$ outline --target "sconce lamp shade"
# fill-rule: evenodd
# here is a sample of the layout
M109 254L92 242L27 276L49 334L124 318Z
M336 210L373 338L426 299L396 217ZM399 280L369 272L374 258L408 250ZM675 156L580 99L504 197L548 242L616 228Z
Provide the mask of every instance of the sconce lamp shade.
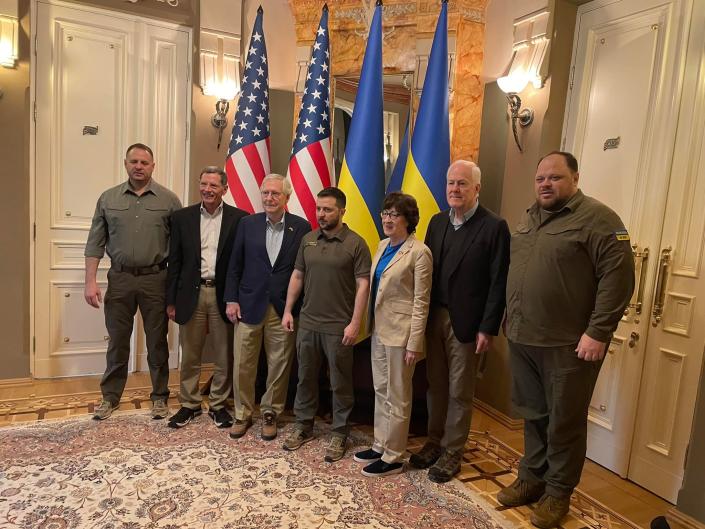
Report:
M0 65L9 68L14 68L18 59L18 43L19 25L17 4L17 0L0 0Z
M200 70L200 84L204 95L213 96L220 100L232 100L236 98L240 91L239 60L239 40L225 35L201 31Z
M548 49L549 40L547 37L548 11L541 10L515 20L514 25L514 39L512 57L508 66L503 76L497 79L498 85L502 91L508 94L513 93L519 93L525 89L530 81L535 88L540 88L546 76L544 69L544 63Z

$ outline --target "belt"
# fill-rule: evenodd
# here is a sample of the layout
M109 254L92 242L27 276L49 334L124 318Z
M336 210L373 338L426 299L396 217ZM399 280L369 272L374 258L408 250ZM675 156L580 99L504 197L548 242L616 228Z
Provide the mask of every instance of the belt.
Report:
M216 283L214 279L207 279L201 278L200 280L200 284L206 287L215 287L216 285Z
M134 267L122 265L118 263L111 263L111 268L118 272L123 272L131 274L135 276L155 274L167 268L167 261L165 260L160 263L154 265L142 267Z

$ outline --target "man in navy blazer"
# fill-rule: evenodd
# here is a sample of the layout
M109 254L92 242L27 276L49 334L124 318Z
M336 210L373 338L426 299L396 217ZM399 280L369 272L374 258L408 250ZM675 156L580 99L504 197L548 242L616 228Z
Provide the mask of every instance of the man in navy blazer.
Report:
M262 419L261 438L272 441L277 435L276 417L284 410L289 377L295 346L295 335L284 330L281 325L289 281L302 237L312 229L304 218L286 212L286 205L292 192L291 184L285 177L272 173L262 180L261 193L264 212L243 219L234 244L229 266L225 293L226 313L231 322L239 322L235 332L235 352L233 370L235 421L229 437L236 439L244 435L252 424L252 416L255 404L255 382L260 351L264 341L268 370L266 389L260 404ZM300 300L294 310L297 316L301 305Z
M183 407L169 419L168 426L179 429L201 413L201 395L198 389L202 351L207 334L211 335L214 358L214 372L209 395L209 414L219 428L232 426L232 418L224 405L232 387L229 366L232 353L232 326L226 316L223 295L228 262L239 223L248 213L225 204L222 199L227 190L227 175L221 168L211 166L204 168L199 178L200 203L182 209L172 214L170 247L167 272L167 316L179 324L182 353L180 375L180 400Z
M448 168L446 192L450 208L433 216L429 223L425 241L433 256L433 277L429 315L426 329L427 349L426 357L428 385L427 401L428 413L428 439L421 451L411 456L410 463L417 468L429 468L428 478L435 482L447 482L460 471L463 449L469 433L476 375L482 354L487 352L501 325L505 307L505 290L509 264L510 233L505 221L480 205L481 171L475 163L459 159Z

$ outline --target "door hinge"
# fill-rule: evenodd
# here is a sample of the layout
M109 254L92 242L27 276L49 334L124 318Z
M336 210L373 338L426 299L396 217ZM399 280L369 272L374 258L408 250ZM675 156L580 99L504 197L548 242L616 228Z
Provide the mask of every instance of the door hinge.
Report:
M186 122L185 127L185 139L188 143L189 137L189 124L190 123Z
M38 36L39 35L35 34L34 41L34 55L36 58L38 51L37 52L38 47Z
M574 81L575 67L574 64L571 68L570 78L569 85L569 89L571 90L573 89Z
M32 339L32 350L34 354L36 351L36 336L33 336Z
M36 241L37 230L37 226L36 223L37 222L33 223L33 241Z
M35 124L37 120L37 105L36 101L34 101L33 106L33 120Z

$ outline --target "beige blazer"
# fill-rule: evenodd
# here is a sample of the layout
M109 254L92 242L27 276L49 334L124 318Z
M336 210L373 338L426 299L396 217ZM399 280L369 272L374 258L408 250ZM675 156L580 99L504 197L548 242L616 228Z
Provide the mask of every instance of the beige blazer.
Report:
M374 333L381 344L388 346L396 346L417 352L424 352L424 335L429 308L433 261L429 248L411 234L389 263L381 275L373 308L369 302L367 315L368 333ZM389 238L380 242L372 262L371 283L379 260L389 243Z

